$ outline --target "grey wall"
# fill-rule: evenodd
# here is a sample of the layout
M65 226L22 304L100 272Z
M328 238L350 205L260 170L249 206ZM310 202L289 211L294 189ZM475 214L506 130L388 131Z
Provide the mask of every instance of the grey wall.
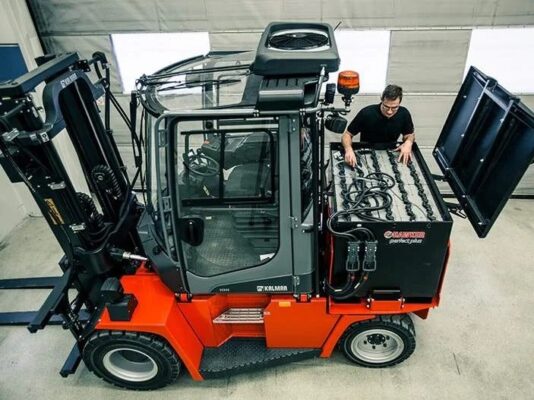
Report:
M356 1L342 0L225 0L151 0L111 1L105 0L88 0L81 2L73 0L29 0L39 32L47 52L78 51L87 58L96 50L104 50L112 60L109 34L119 32L154 32L209 31L212 50L255 49L263 27L273 20L311 20L327 22L336 25L341 21L340 29L386 29L391 31L390 49L387 81L401 84L407 93L404 103L412 111L419 145L432 146L435 142L461 83L472 27L534 26L534 0L360 0ZM118 120L114 122L115 130L128 160L127 133ZM534 194L534 178L528 175L521 184L518 192ZM377 96L360 95L354 104L354 112L362 105L378 101ZM526 105L534 107L534 95L521 96ZM117 73L113 68L114 90L120 92Z

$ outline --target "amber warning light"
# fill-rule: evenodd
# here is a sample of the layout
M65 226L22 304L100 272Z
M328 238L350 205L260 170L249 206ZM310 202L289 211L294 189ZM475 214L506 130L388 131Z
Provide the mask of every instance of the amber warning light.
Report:
M359 91L359 74L354 71L341 71L338 76L337 88L339 93L345 97L349 97L358 93Z

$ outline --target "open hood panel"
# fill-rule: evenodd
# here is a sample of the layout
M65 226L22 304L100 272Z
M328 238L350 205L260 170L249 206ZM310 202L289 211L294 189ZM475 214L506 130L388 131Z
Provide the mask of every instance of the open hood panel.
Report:
M471 67L463 83L435 147L433 154L445 177L479 237L485 237L527 169L534 159L534 113L523 104L520 100L498 84L496 80L487 76L474 67Z

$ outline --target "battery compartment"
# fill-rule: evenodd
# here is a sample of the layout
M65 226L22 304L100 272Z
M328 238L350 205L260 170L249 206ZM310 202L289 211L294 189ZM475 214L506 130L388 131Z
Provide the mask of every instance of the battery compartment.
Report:
M353 144L358 164L353 168L345 163L343 147L337 143L330 143L330 176L332 188L329 205L330 214L326 224L334 239L334 257L329 276L331 285L339 288L346 284L347 276L352 276L356 288L351 295L339 296L343 300L351 300L361 297L371 297L375 293L390 293L407 301L430 301L437 294L446 256L452 223L449 213L416 144L414 143L412 160L406 166L398 161L399 153L392 148L380 148L360 143Z

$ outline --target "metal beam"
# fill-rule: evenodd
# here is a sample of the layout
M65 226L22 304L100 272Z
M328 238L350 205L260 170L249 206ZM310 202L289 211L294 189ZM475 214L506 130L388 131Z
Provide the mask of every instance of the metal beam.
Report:
M6 312L0 313L0 326L24 326L30 324L34 319L38 313L37 311L23 311L21 312ZM61 325L63 321L60 315L55 315L50 318L47 324L50 325ZM80 322L86 322L89 317L88 313L84 310L82 310L79 315L80 315Z
M0 279L0 289L53 289L60 279L60 277L33 277L29 278Z

